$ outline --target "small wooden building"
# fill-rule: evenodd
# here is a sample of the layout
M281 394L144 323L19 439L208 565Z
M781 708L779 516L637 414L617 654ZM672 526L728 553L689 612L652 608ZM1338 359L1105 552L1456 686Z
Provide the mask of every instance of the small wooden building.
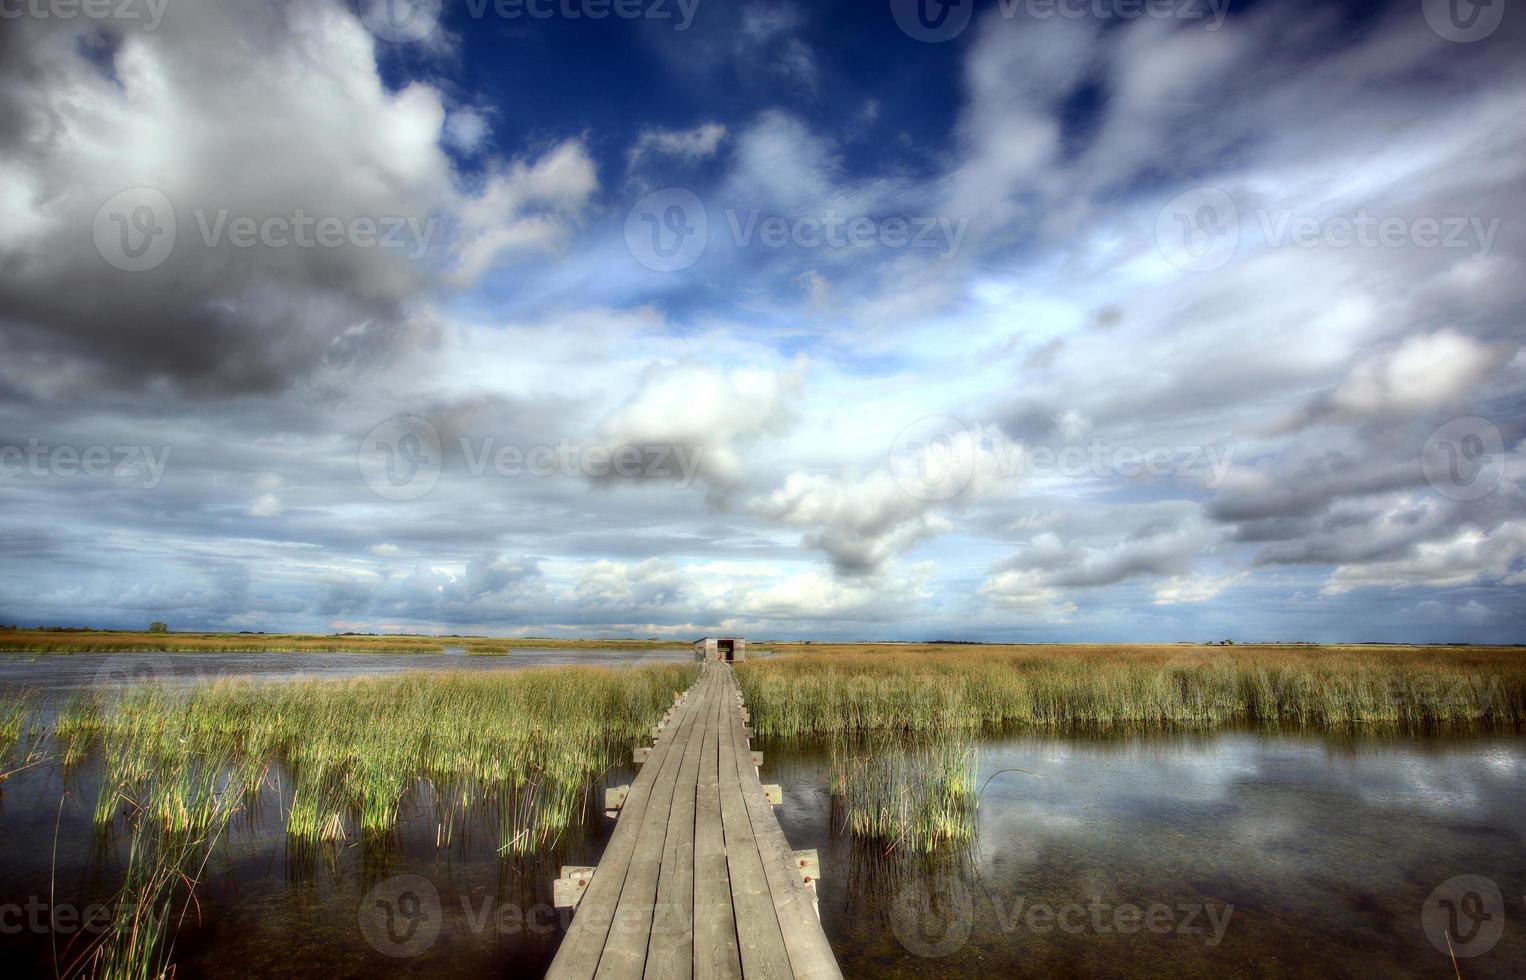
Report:
M745 660L746 640L741 637L704 637L694 643L696 660L713 660L725 662L737 662Z

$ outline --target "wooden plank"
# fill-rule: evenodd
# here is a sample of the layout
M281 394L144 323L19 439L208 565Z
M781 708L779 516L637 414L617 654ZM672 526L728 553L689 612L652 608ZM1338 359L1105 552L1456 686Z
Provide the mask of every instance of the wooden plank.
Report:
M670 826L674 790L685 752L699 713L687 711L673 721L675 744L665 756L641 818L640 831L614 917L595 976L607 980L634 980L643 976L649 943L664 849Z
M781 980L790 976L790 964L769 884L743 796L743 789L739 776L739 759L752 766L745 749L739 754L736 741L731 737L731 726L737 723L740 709L732 707L727 712L720 740L720 794L738 946L744 975L749 978L773 978Z
M814 886L805 886L796 870L794 855L763 792L755 771L741 760L748 744L738 717L731 726L733 742L737 749L737 770L758 848L769 883L770 891L790 961L790 968L795 977L834 980L842 976L815 909ZM728 676L726 681L734 686L734 679Z
M694 977L698 980L741 977L741 971L722 818L719 777L719 747L726 715L724 698L713 696L707 700L710 710L704 731L696 789L694 933ZM705 669L717 673L728 668L708 662ZM726 689L723 680L717 686L717 693Z
M694 967L695 817L696 793L705 726L698 718L684 749L682 763L674 789L670 821L659 877L657 905L653 915L651 939L647 952L646 976L666 980L690 980ZM713 694L713 685L706 691Z
M789 976L837 980L842 976L816 913L814 883L820 869L814 853L791 851L758 776L759 757L748 746L747 716L730 665L707 661L695 685L678 700L640 772L627 791L625 804L596 873L589 880L587 868L565 869L557 884L559 901L575 901L579 909L547 976L555 977L639 977L691 979Z
M639 832L640 820L622 818L617 823L598 866L598 870L584 892L577 912L546 976L557 978L591 978L596 970L613 918ZM663 759L677 740L670 734L659 739L648 762L630 785L624 808L627 813L641 813L645 807Z

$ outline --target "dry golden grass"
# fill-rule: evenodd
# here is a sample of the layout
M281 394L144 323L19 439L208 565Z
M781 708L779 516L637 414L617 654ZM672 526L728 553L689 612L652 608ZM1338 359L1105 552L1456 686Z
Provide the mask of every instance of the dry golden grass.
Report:
M65 653L110 652L348 652L425 654L442 652L448 647L460 647L470 654L505 654L512 648L617 649L658 649L688 646L683 642L639 640L583 640L498 638L477 636L428 636L397 634L343 634L321 635L297 634L98 631L94 630L5 630L0 630L0 652Z
M1377 728L1413 731L1473 729L1516 730L1526 725L1526 649L1481 647L1100 645L989 646L914 644L768 644L772 656L741 664L738 677L761 735L784 735L1009 727L1063 731L1197 730L1236 725L1254 725L1287 730Z

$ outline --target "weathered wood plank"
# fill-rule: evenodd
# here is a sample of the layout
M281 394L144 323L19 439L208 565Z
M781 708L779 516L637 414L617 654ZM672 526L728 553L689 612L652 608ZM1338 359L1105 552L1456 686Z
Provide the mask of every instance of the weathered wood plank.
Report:
M640 820L623 818L618 821L592 880L584 891L579 907L547 975L554 978L591 978L595 973L623 886L640 828ZM634 813L643 812L663 759L677 740L669 733L657 741L651 757L630 786L625 802L625 809Z
M709 700L710 711L704 733L696 791L694 947L694 977L699 980L742 977L731 896L721 806L719 777L719 747L726 716L724 699L713 695ZM729 669L721 665L707 664L707 670L719 673ZM717 691L725 687L723 678Z
M745 748L739 753L732 729L739 722L738 709L731 706L727 711L720 738L720 795L738 945L744 977L782 979L790 977L790 965L771 891L743 796L743 786L739 777L739 761L745 758L748 769L752 764Z
M761 783L752 767L743 761L747 743L743 728L738 717L731 726L731 735L738 752L737 771L761 860L768 878L771 896L789 957L791 971L795 977L834 980L842 975L815 910L813 889L805 886L797 872L794 855L763 792ZM728 674L725 681L734 687L734 679Z
M573 890L582 878L564 873L561 891L578 902L578 911L548 976L584 978L649 977L659 980L789 976L837 980L842 976L815 911L814 876L819 873L813 853L791 851L757 774L758 754L750 750L746 711L729 664L707 661L693 688L678 701L630 790L599 867L579 896Z
M614 917L595 976L609 980L632 980L643 975L650 938L664 848L670 828L674 790L684 754L699 712L684 711L672 721L675 743L665 755L641 820L640 831Z
M708 714L697 719L687 739L673 795L669 826L659 878L657 899L646 963L646 976L663 980L690 980L693 970L695 873L695 804L701 752Z

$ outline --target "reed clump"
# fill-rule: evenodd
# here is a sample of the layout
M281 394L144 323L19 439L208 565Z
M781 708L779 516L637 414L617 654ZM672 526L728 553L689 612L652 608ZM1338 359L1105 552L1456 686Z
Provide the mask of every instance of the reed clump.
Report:
M887 851L896 850L928 854L972 844L976 823L976 749L972 737L956 734L949 736L919 737L907 740L881 735L862 742L836 737L831 744L831 796L835 826L857 838L878 843Z
M4 694L0 694L0 784L19 771L29 768L41 759L40 745L41 735L32 719L32 705L30 697Z
M438 800L457 800L498 813L504 854L529 854L552 842L580 819L591 783L622 757L698 670L690 664L622 668L567 668L484 674L447 672L335 681L262 682L230 679L181 689L146 684L126 689L109 700L74 705L60 715L59 742L77 757L81 743L101 745L104 789L95 809L98 824L108 824L127 810L142 810L164 826L196 831L225 797L241 801L259 792L272 765L289 774L286 829L294 844L309 845L392 834L409 795L427 786Z
M779 736L896 732L915 733L1011 729L1079 733L1201 731L1241 725L1288 731L1517 731L1526 725L1526 650L1458 648L1091 646L976 647L927 645L875 647L810 647L811 652L754 660L738 665L738 678L760 735Z

